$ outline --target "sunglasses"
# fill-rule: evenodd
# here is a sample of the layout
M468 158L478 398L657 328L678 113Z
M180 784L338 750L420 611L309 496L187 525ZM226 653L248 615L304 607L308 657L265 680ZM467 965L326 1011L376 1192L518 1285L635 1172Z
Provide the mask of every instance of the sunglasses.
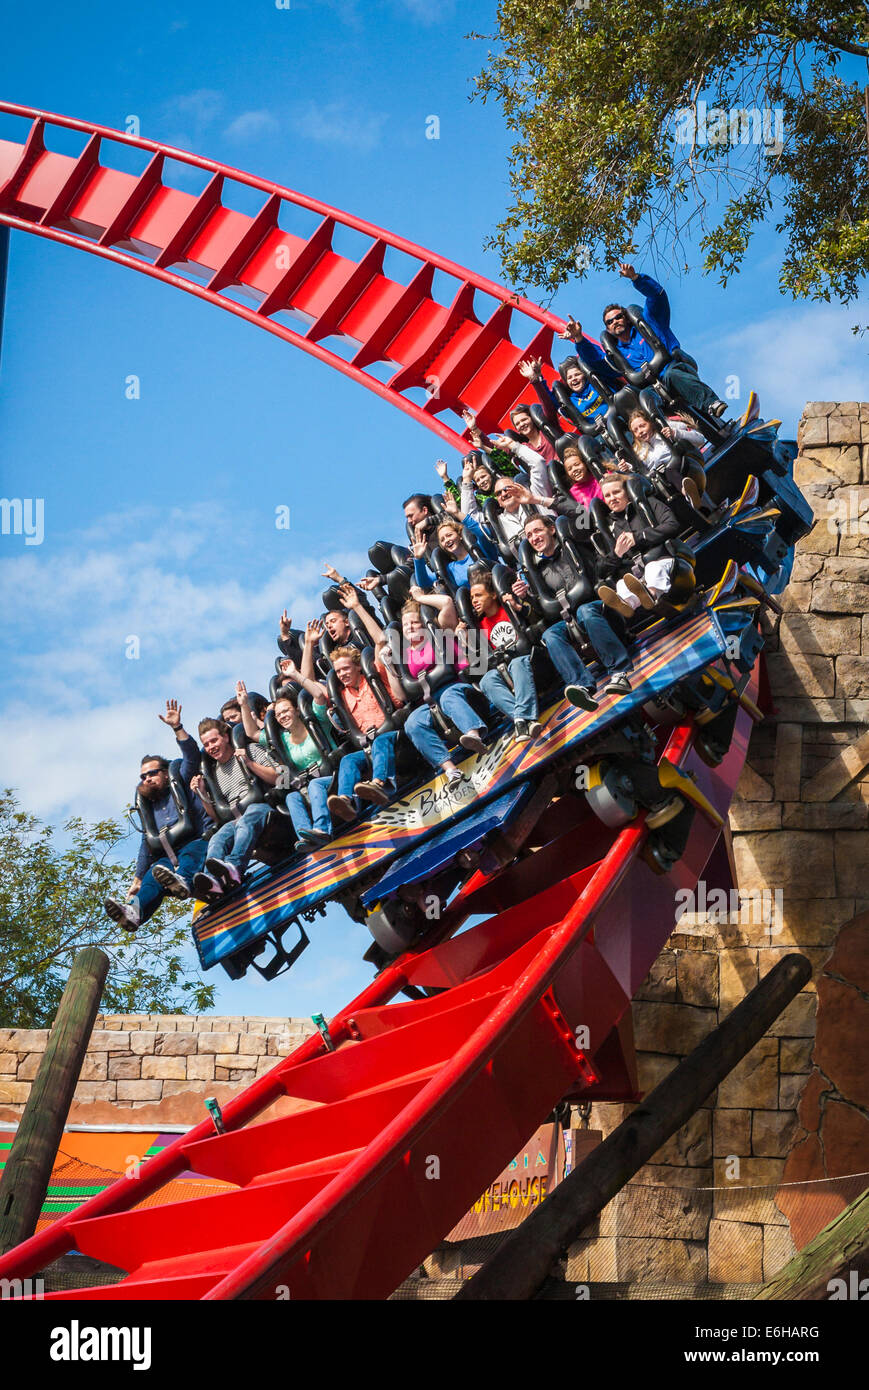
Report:
M160 776L163 770L161 768L156 770L151 770L141 773L140 778L142 782L150 778L156 778Z
M623 320L623 315L619 314L617 315L613 315L609 318L604 320L604 325L608 327L615 323L615 322Z

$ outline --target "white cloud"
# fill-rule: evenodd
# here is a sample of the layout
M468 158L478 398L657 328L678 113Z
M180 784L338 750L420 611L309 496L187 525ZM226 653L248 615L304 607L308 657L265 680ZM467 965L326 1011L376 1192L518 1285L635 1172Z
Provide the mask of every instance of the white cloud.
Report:
M373 150L378 144L386 118L385 114L364 114L347 102L337 101L320 105L311 102L292 117L291 123L295 133L301 137L325 144L331 144L366 152Z
M802 306L774 312L737 330L709 338L705 346L699 342L695 353L702 373L718 389L725 390L725 377L736 374L740 378L741 400L733 402L733 412L745 405L750 389L759 392L762 417L783 419L782 437L793 437L805 403L810 400L858 400L866 398L869 364L866 341L852 334L852 325L862 317L858 307Z
M222 113L224 102L223 95L215 89L201 88L169 98L163 106L162 115L164 120L173 122L178 121L191 122L195 128L200 129L213 123Z
M240 142L252 139L269 132L278 129L278 121L270 112L263 110L251 110L243 113L232 121L224 132L225 138Z

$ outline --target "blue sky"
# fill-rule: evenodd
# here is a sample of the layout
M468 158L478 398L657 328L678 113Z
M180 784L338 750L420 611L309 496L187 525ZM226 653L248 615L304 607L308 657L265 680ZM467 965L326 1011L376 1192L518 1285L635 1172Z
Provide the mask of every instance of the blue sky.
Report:
M0 382L0 485L4 497L42 497L46 503L43 545L25 548L22 537L0 537L4 727L16 733L3 749L3 783L18 786L24 805L55 823L70 814L114 817L130 798L140 753L171 749L171 737L155 716L167 696L180 698L188 727L215 710L239 676L264 689L273 665L276 619L286 604L298 623L316 611L323 559L361 573L370 540L402 535L399 501L410 490L431 485L440 441L374 395L271 336L184 294L79 252L19 233L13 235ZM486 47L463 36L493 28L492 0L293 0L285 11L269 0L234 3L71 6L52 0L4 25L2 98L122 129L134 114L144 135L220 160L330 202L500 281L498 260L481 249L506 205L508 137L496 108L467 100ZM726 291L693 270L669 285L676 330L713 383L735 374L793 434L804 400L866 398L866 355L850 333L856 309L792 303L776 290L776 236L770 228L760 236L748 271ZM218 971L220 1012L304 1014L333 1011L370 977L360 960L368 936L336 910L312 931L313 945L287 984L231 983ZM592 327L622 282L599 275L559 293L551 307ZM292 510L290 532L275 530L274 508L284 503ZM136 374L141 398L127 400L124 381ZM438 115L440 139L426 139L426 119ZM18 127L3 118L0 137L19 138ZM139 659L126 658L130 636L139 638Z

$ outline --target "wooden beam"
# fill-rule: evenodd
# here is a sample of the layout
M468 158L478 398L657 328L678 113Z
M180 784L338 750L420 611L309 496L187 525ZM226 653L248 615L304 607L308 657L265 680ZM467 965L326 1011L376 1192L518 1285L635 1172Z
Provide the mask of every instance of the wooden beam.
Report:
M472 1280L461 1287L457 1300L528 1300L541 1288L555 1262L600 1211L677 1130L690 1119L703 1102L758 1041L811 977L811 963L799 953L788 953L708 1037L635 1108L629 1117L534 1210Z
M0 1180L0 1255L34 1234L65 1123L87 1049L109 965L108 956L97 947L89 946L77 953L48 1040L47 1046Z
M863 1293L859 1292L859 1283L869 1272L869 1188L836 1217L755 1295L758 1300L820 1300L865 1298L869 1289L869 1280Z

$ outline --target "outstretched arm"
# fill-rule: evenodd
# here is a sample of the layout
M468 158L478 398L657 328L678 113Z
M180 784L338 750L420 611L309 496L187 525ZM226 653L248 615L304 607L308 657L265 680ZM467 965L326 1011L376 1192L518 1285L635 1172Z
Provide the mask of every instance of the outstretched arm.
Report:
M318 642L323 635L323 622L313 618L304 630L304 645L302 649L302 670L296 671L295 676L291 676L291 680L297 680L314 699L314 705L325 705L330 697L322 681L318 681L314 669L314 653Z
M356 590L348 583L340 587L339 592L342 603L348 610L355 610L360 616L368 634L376 646L378 642L384 635L384 631L372 614L362 607Z

